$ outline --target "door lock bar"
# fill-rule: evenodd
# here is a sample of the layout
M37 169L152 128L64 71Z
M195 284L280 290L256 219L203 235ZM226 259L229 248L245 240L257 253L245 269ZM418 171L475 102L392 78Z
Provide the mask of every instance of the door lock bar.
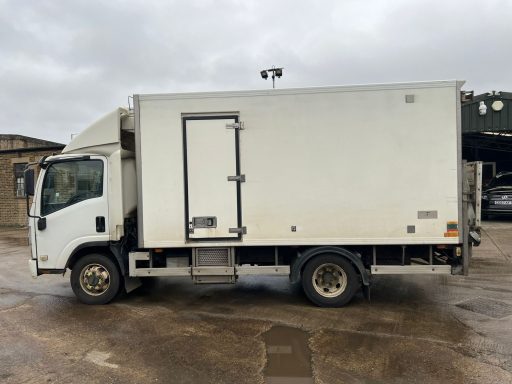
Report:
M245 175L242 174L242 175L233 176L229 176L227 177L227 181L231 181L244 182L246 181Z

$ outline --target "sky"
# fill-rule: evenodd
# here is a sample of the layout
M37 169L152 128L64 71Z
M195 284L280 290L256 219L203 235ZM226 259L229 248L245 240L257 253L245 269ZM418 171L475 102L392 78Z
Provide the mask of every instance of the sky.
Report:
M127 1L115 0L0 0L0 133L20 134L63 143L105 114L119 106L126 106L130 95L141 93L157 93L272 88L271 80L263 81L258 71L274 66L284 68L284 75L275 83L278 88L452 79L467 80L464 90L474 90L476 94L497 90L512 92L512 1L508 0L273 0L164 0Z

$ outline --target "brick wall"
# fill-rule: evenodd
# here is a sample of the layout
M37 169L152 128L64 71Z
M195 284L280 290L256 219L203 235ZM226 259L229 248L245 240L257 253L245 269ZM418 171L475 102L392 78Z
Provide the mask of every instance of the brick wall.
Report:
M25 148L44 147L52 147L61 145L61 144L53 142L21 135L11 134L0 134L0 150L9 150Z
M14 174L14 163L25 163L37 161L44 155L50 155L59 151L54 150L42 151L25 151L21 150L17 152L0 153L0 226L27 226L26 203L24 197L16 197L16 182Z

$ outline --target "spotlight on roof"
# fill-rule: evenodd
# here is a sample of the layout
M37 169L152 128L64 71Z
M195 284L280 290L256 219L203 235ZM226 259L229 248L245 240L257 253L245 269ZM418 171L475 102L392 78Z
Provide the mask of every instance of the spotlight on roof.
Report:
M261 77L266 80L267 80L269 76L269 72L272 73L272 80L273 88L275 88L275 79L276 77L279 78L283 75L283 68L275 68L275 66L272 67L272 68L260 71Z

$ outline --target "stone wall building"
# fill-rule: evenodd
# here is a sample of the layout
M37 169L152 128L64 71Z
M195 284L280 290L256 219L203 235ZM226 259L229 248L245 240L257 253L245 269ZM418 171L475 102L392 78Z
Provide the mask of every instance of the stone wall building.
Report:
M0 226L26 226L27 222L23 172L27 163L37 161L43 156L61 152L64 147L63 144L15 134L0 134Z

